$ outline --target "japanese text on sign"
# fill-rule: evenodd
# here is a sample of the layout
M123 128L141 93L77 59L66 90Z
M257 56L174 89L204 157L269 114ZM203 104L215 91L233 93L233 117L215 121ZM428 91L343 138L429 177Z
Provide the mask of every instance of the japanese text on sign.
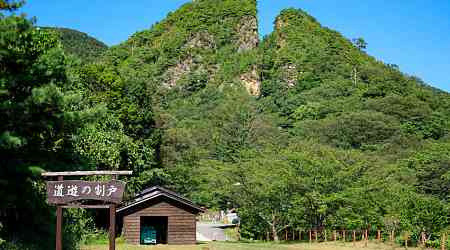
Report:
M124 182L115 180L107 182L100 182L78 181L53 181L47 182L47 186L48 202L52 204L65 204L73 201L82 200L96 200L109 201L115 203L120 203L122 199L125 186Z

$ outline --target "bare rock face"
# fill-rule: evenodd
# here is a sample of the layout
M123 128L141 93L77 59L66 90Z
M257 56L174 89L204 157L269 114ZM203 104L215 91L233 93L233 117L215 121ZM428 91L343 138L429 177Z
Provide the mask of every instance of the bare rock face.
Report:
M251 50L257 48L259 41L258 33L257 18L254 16L245 16L240 21L236 31L238 36L237 42L237 46L238 52L243 52ZM253 96L259 96L261 91L261 84L260 77L258 73L257 65L253 65L249 71L239 76L239 78L249 94Z
M165 79L167 79L164 85L169 88L174 88L179 80L185 75L195 71L198 67L194 61L200 57L189 52L189 55L183 60L179 62L175 65L168 68L165 74ZM211 49L215 49L216 47L214 37L207 32L199 32L192 36L192 38L187 41L183 48L188 48Z
M298 79L298 75L297 66L293 64L289 64L282 67L282 80L286 83L288 87L294 87Z
M284 48L286 45L286 40L284 36L283 37L283 32L278 32L277 39L276 38L277 47L280 48ZM282 19L281 17L277 17L277 18L275 22L275 30L280 30L287 26L287 22Z
M259 42L258 33L257 18L254 16L245 16L240 22L237 29L238 39L237 44L238 48L238 52L243 52L257 47Z
M186 47L191 48L214 49L216 48L215 40L214 37L207 32L198 32L200 33L196 33L186 44Z
M173 66L168 68L165 74L167 80L165 81L164 85L169 88L172 88L176 86L176 84L183 76L191 71L194 65L193 59L192 56L188 56L187 58L177 64Z
M278 30L279 30L285 27L288 24L282 19L283 18L279 16L279 17L276 18L275 25L275 29Z
M241 75L240 78L241 81L247 90L248 93L253 96L259 96L261 91L261 83L259 75L256 66L253 66L252 70L248 72Z

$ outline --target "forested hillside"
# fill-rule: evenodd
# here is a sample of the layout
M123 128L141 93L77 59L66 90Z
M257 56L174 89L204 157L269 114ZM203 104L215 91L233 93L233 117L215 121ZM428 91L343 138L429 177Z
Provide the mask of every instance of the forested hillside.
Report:
M257 31L256 0L198 0L186 4L149 29L135 33L128 40L101 53L103 46L93 46L95 54L78 54L85 40L76 38L75 51L67 50L66 39L47 29L37 29L31 21L5 12L16 6L0 5L4 13L0 15L0 111L0 151L4 163L0 169L0 246L47 250L53 241L45 242L36 239L53 237L54 209L45 204L45 187L39 172L61 170L133 170L133 176L127 179L128 197L151 185L164 185L211 209L237 208L241 218L241 232L243 238L261 238L269 231L275 239L286 228L298 229L321 228L350 230L363 228L408 231L415 237L424 232L430 237L449 228L450 150L450 94L428 86L419 79L402 73L396 65L380 62L365 52L366 44L363 39L350 40L325 27L302 10L286 9L276 18L274 32L260 41ZM74 247L94 228L93 216L80 210L66 210L65 245L67 249ZM85 63L80 63L67 54L77 54L86 59Z
M74 55L86 62L91 62L103 54L108 48L104 43L82 32L76 30L65 28L46 27L42 27L42 29L51 30L57 33L60 38L64 51L68 54Z

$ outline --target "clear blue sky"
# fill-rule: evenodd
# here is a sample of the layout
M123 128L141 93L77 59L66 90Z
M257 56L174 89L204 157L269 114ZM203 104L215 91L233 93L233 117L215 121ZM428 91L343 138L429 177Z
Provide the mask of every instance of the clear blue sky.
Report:
M260 31L261 35L269 33L273 28L273 20L282 9L290 7L301 8L305 10L324 25L343 33L347 38L363 37L368 44L368 53L385 62L399 65L401 70L409 74L418 76L431 85L450 92L450 0L444 0L296 0L258 0L258 6ZM189 0L79 0L73 1L51 0L28 0L26 6L22 10L30 16L37 16L37 24L43 26L54 26L72 28L85 32L109 45L115 45L125 40L134 32L149 28L152 24L164 18L169 11L173 11Z

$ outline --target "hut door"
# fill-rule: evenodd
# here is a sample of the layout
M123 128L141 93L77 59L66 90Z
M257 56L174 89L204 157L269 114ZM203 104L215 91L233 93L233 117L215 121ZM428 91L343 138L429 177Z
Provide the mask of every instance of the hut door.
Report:
M140 218L140 244L167 244L168 224L168 216L144 216Z

